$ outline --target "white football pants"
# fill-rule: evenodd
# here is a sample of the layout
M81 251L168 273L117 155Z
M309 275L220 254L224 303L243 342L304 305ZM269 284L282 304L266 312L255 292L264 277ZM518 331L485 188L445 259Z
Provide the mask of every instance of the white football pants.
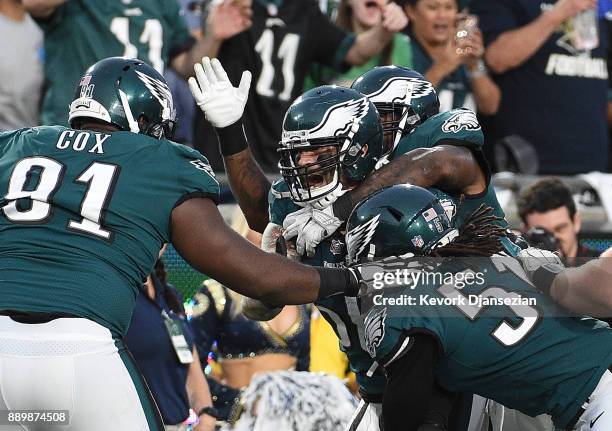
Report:
M0 316L0 410L67 410L69 414L69 425L54 425L48 422L30 423L0 424L0 431L52 431L110 431L129 431L162 430L161 420L156 406L141 375L121 341L113 338L108 329L90 320L81 318L59 318L46 323L32 324L19 323L6 316Z

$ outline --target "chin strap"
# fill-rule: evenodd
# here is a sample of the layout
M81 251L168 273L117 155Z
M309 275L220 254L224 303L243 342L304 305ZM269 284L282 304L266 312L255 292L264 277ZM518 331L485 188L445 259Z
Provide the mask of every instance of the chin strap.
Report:
M133 116L132 112L130 108L126 93L120 89L118 91L123 109L125 113L128 123L131 132L136 133L140 133L140 130L138 124L135 120Z
M344 188L342 184L339 182L336 188L326 195L316 200L306 203L313 208L320 210L324 210L326 208L330 206L340 197L350 190Z

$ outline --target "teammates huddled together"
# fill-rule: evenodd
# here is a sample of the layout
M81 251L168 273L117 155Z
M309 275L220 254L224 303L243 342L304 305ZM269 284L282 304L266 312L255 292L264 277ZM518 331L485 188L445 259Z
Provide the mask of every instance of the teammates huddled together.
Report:
M440 114L434 89L419 73L392 65L375 68L356 79L350 89L333 86L316 87L297 98L285 115L279 149L281 179L270 186L268 218L255 207L265 200L266 181L250 155L237 110L231 125L217 131L231 186L254 230L268 223L264 231L264 249L275 251L280 237L296 244L293 254L306 264L331 267L372 262L372 268L359 268L371 290L360 297L332 297L315 303L334 328L357 376L362 400L349 429L415 430L428 423L449 430L504 428L504 407L482 408L495 402L520 411L508 416L538 429L552 429L549 421L527 417L549 414L556 427L564 429L607 429L612 422L600 414L610 389L612 351L607 342L612 333L601 321L564 316L552 300L534 288L520 262L543 291L549 291L562 267L552 256L537 250L520 248L521 241L510 234L490 180L490 173L481 151L483 136L475 114L462 108ZM481 257L476 266L489 275L482 282L461 293L462 286L444 283L421 285L431 297L456 300L450 305L438 300L409 309L407 315L371 301L376 275L407 267L414 271L432 271L432 266L410 261L416 256L458 257L462 259L438 262L434 270L461 274L474 268L474 262L460 260L467 257ZM238 106L219 62L205 60L197 79L210 100L228 100ZM277 314L281 308L274 304L251 301L243 312L252 318L266 320ZM590 279L601 288L610 274L610 266L584 268L571 283L574 290L581 289L578 281L588 273L600 273ZM391 300L400 296L414 297L419 289L397 283L382 294ZM453 411L431 412L448 397ZM582 291L595 302L604 303L606 294ZM200 105L213 126L215 110ZM205 98L194 80L191 88L201 100ZM468 295L480 298L478 303L458 301ZM560 366L543 366L542 361L552 362ZM576 311L587 314L593 307Z
M247 297L243 311L249 318L265 320L276 316L285 304L314 303L334 329L356 375L362 400L347 428L351 430L472 430L503 429L506 407L530 416L547 414L558 429L608 431L612 428L612 332L604 322L582 315L602 316L609 312L608 283L612 268L602 259L568 271L554 255L526 247L509 233L482 154L483 134L474 112L462 108L441 113L433 85L416 71L394 66L377 67L357 78L350 88L326 85L309 90L294 101L284 117L279 153L281 179L270 185L252 157L240 122L251 85L248 71L236 89L217 60L202 59L189 83L194 98L217 132L230 184L251 228L263 234L263 252L250 245L224 225L214 204L220 189L207 160L199 153L171 142L176 119L172 97L163 76L138 59L108 58L93 65L80 80L70 110L70 128L60 126L25 129L0 134L0 389L0 409L64 409L72 411L70 429L163 429L154 404L147 396L147 390L122 341L141 281L151 270L162 244L170 242L190 264ZM376 284L399 269L415 274L433 271L465 276L480 271L482 283L428 282L416 275L409 284L399 281ZM408 298L409 307L375 302L380 295L387 299ZM56 386L40 386L40 376L65 376ZM412 302L418 295L452 301ZM460 300L471 295L488 300L475 303ZM126 396L120 404L107 402L118 394Z

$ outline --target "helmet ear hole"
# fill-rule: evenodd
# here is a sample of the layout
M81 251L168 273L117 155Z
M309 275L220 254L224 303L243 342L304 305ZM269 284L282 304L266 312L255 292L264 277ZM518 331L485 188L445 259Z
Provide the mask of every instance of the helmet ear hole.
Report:
M401 222L403 215L401 212L393 207L387 207L387 211L398 221L396 222Z

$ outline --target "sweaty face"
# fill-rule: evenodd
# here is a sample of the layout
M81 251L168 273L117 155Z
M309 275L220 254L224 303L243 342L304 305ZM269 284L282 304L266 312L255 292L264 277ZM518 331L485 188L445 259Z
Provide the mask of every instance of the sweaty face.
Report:
M406 12L412 24L412 29L416 36L432 44L439 44L446 43L452 36L455 30L456 22L458 11L456 0L419 0L415 6L406 6Z
M295 162L297 166L304 167L308 166L307 172L300 176L300 181L303 186L307 186L311 188L318 188L328 185L333 179L336 166L335 164L336 160L337 148L334 146L324 146L326 147L310 148L299 151L295 156Z
M552 233L556 238L559 243L559 248L564 257L575 257L576 252L578 245L577 235L580 229L580 222L577 214L572 221L567 207L563 206L543 213L534 212L526 215L526 225L527 229L538 226L544 228Z

